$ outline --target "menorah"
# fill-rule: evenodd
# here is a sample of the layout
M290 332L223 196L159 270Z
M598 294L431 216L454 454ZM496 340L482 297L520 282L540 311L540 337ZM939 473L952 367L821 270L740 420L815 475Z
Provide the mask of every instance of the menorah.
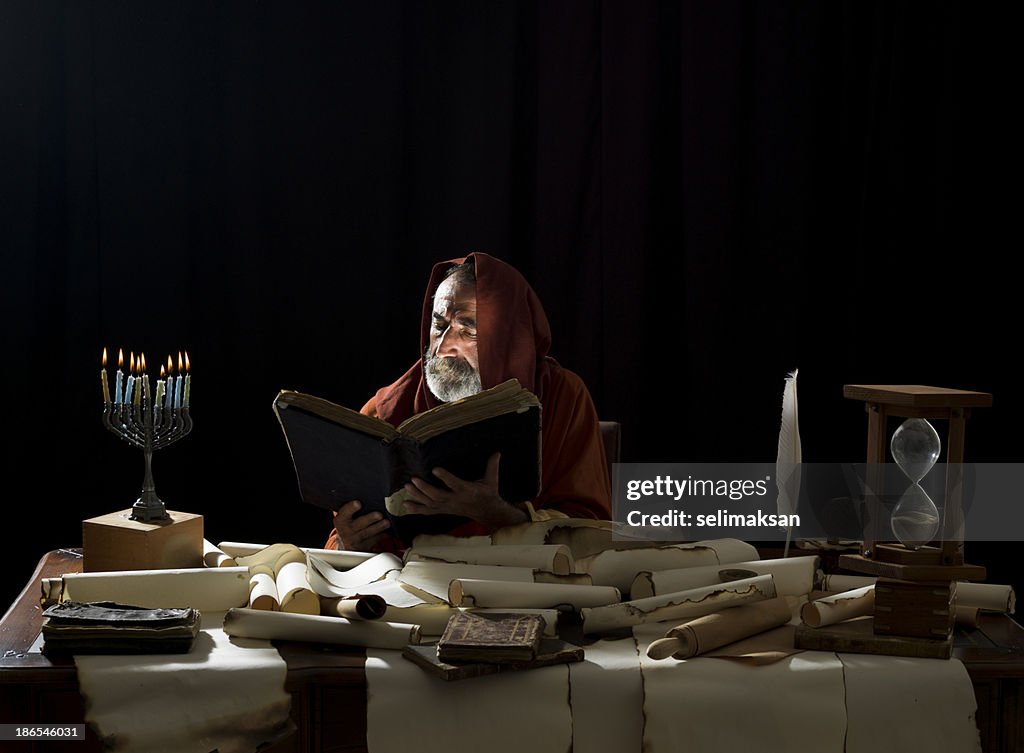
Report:
M168 356L166 378L162 365L154 394L152 392L144 353L136 360L134 353L130 353L129 376L125 381L123 370L124 362L123 351L119 349L114 396L111 400L106 368L108 355L103 349L101 379L104 400L103 423L106 428L129 444L143 451L145 470L141 494L132 507L130 519L138 521L162 521L170 518L163 502L156 493L152 471L152 456L155 451L166 447L185 437L192 429L193 423L189 412L190 390L190 365L187 351L184 357L179 352L177 376L173 375L173 360Z

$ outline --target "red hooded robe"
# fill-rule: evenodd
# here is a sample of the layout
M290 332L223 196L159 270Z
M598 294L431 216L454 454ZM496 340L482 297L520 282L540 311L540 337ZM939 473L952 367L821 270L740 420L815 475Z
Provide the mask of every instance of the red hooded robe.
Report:
M591 397L581 379L548 356L551 340L549 323L537 296L523 276L509 265L489 255L477 252L434 265L424 301L421 323L421 354L428 348L435 291L451 266L472 259L475 267L477 308L478 355L482 388L487 389L514 377L542 402L542 489L532 504L534 520L552 517L546 511L571 517L610 519L610 484L598 419ZM425 386L422 357L396 382L379 390L360 411L380 418L396 426L411 416L441 404ZM479 523L471 522L452 530L450 534L467 536L488 533ZM336 532L332 531L326 548L338 547ZM397 542L389 542L380 548L394 549Z

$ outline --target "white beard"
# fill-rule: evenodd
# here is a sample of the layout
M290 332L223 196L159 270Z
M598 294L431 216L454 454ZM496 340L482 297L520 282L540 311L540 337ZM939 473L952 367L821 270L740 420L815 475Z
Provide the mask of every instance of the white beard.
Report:
M452 402L478 393L483 390L479 372L462 359L442 358L435 356L427 355L424 360L424 373L428 389L439 400L446 403Z

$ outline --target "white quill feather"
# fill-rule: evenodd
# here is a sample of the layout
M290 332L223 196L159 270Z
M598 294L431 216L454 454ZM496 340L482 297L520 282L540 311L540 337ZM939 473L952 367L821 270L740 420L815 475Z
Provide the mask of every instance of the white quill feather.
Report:
M797 378L798 370L794 370L786 377L783 396L780 434L779 434L776 470L778 491L777 510L779 514L791 515L795 513L799 497L800 483L799 465L802 461L798 418L797 395ZM787 536L783 557L788 556L791 530L790 526Z

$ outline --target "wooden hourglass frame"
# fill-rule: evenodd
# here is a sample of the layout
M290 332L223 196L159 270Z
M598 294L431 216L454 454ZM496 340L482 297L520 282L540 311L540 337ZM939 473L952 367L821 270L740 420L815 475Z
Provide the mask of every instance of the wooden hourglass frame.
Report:
M844 397L864 402L868 417L867 450L868 474L876 473L872 489L881 490L879 468L871 469L886 462L888 417L939 419L950 422L945 444L947 451L946 500L938 534L942 539L915 550L889 541L882 531L883 518L877 498L869 498L861 554L840 556L839 565L852 571L910 581L984 580L986 573L984 567L965 563L960 491L966 423L972 409L992 406L992 394L920 385L844 385Z

